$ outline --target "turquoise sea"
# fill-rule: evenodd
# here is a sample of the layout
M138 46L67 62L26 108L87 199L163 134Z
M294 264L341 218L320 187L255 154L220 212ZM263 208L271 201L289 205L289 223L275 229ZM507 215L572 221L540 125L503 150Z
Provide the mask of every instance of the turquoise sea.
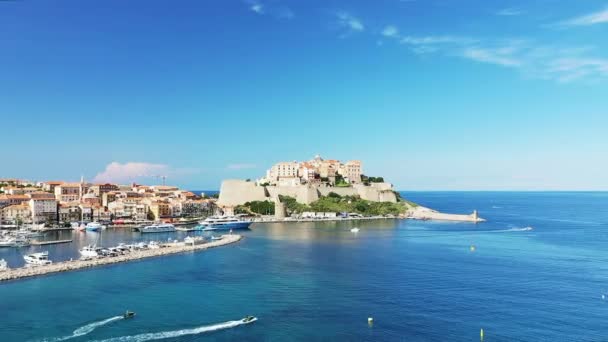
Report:
M342 223L256 224L238 244L193 254L178 255L0 284L0 341L148 341L162 339L169 341L480 341L480 329L484 329L486 341L607 341L608 334L608 192L405 192L405 198L442 211L467 213L476 208L488 222L477 224L422 221L384 220ZM78 246L94 241L107 245L141 238L138 233L121 230L108 230L101 233L74 233L75 243L48 247L51 259L58 260L76 257ZM0 249L0 256L16 267L21 263L21 255L37 248L19 249ZM240 325L235 321L247 315L255 315L260 319L251 325ZM125 320L117 316L128 309L137 312L135 319ZM357 235L349 231L354 225L361 229ZM63 233L48 238L64 237L73 233ZM374 317L374 325L368 325L367 318ZM157 238L176 236L160 234Z

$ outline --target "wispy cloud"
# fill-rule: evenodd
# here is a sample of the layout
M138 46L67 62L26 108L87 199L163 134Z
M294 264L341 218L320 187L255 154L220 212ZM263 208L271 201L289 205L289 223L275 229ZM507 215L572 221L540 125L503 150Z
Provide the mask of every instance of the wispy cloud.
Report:
M590 26L592 25L608 23L608 7L606 9L586 15L575 18L562 22L560 26Z
M386 37L393 38L399 37L399 31L397 27L392 25L388 25L382 30L381 34Z
M105 169L97 174L92 181L97 182L128 183L146 178L152 178L158 176L163 176L172 177L181 175L198 173L200 170L185 168L173 168L168 165L143 162L128 162L124 163L112 162L105 167Z
M276 3L261 2L260 0L244 0L250 10L255 13L261 15L267 15L279 19L292 20L295 16L294 11L288 7L276 4Z
M336 15L338 19L338 23L340 26L345 28L352 32L361 32L365 30L365 27L361 20L349 13L344 11L339 11Z
M513 55L513 53L503 48L495 49L490 48L486 48L470 47L472 48L467 48L463 51L462 56L466 58L470 59L474 61L486 63L495 64L507 67L517 67L521 66L522 62L516 59Z
M550 45L544 45L537 42L523 39L499 40L476 39L468 37L462 37L446 35L442 36L407 36L400 39L401 43L408 45L415 54L441 54L446 56L462 58L470 61L514 69L529 77L553 80L564 83L581 80L590 81L608 79L608 59L594 56L595 50L591 47L562 47Z
M523 14L524 12L521 10L513 8L504 8L506 9L502 9L497 12L496 11L496 15L503 16L518 16Z
M250 10L258 14L263 14L265 13L265 9L263 4L259 2L255 1L251 1L250 0L249 5Z
M227 169L234 170L251 169L256 168L256 166L255 164L243 163L238 163L234 164L231 164L227 166Z

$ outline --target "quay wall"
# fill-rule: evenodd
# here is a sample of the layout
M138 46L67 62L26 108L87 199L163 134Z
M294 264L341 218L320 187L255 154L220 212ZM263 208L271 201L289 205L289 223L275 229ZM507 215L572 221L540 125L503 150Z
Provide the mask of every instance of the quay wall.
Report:
M50 265L10 269L5 271L0 271L0 282L55 273L71 271L124 262L179 253L199 251L230 244L241 240L242 235L223 235L222 239L196 245L186 245L182 243L172 243L158 249L150 249L138 251L133 251L127 254L114 257L110 257L88 260L74 260L54 263Z

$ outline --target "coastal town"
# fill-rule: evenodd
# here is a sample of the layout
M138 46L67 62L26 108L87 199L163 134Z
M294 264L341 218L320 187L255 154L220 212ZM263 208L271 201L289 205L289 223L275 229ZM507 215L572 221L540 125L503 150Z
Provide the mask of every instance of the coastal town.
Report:
M364 175L361 161L342 162L334 159L325 160L318 155L308 161L279 162L269 168L264 176L256 180L224 180L217 196L208 196L165 184L159 185L88 183L82 176L79 182L55 181L36 182L18 179L0 179L0 247L12 247L19 248L72 243L76 235L68 239L47 239L45 234L56 231L89 232L96 233L94 243L78 247L78 260L60 260L55 264L46 251L21 255L27 267L10 269L5 260L0 259L0 281L66 271L169 254L206 249L239 241L243 235L233 234L232 230L246 230L254 223L340 221L383 219L408 219L458 221L475 223L484 221L475 211L469 215L441 213L404 199L383 177L372 177ZM132 229L141 234L135 240L122 242L117 246L98 246L101 231L111 227ZM147 240L142 237L150 233L165 233L166 241ZM178 241L176 232L193 233ZM351 232L356 234L360 228L351 226ZM230 232L216 236L214 232Z
M17 179L0 179L0 224L7 226L26 224L44 224L48 226L67 225L72 222L103 222L116 224L151 221L170 221L182 218L195 218L212 214L214 209L214 200L203 195L198 195L174 186L160 185L149 186L136 184L124 185L105 183L88 183L81 178L80 182L50 181L35 182Z

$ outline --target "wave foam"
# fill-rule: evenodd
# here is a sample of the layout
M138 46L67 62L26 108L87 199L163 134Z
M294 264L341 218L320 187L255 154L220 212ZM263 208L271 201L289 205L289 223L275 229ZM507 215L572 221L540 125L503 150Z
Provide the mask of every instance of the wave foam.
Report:
M43 340L43 342L52 342L63 341L67 340L86 335L90 333L99 327L103 326L118 320L123 319L123 316L115 316L110 318L85 325L73 331L72 335Z
M196 328L178 330L174 331L169 331L154 333L146 333L137 335L117 337L103 340L97 342L140 342L164 339L170 338L174 338L186 335L197 335L203 333L226 329L237 327L237 326L247 324L241 320L229 321L222 323L212 325L196 327Z

